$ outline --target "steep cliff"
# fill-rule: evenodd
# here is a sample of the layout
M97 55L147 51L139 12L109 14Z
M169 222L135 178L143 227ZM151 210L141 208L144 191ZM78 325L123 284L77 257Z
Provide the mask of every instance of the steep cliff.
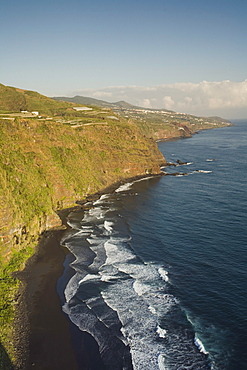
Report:
M129 123L124 119L116 119L113 112L96 110L90 113L90 117L78 113L71 108L66 107L71 115L65 119L59 113L48 116L43 115L38 118L27 113L4 113L0 118L0 275L1 283L0 287L1 333L0 340L6 348L11 347L11 329L18 281L11 276L12 272L22 268L26 260L33 252L40 234L47 228L62 225L56 213L57 210L75 205L77 200L81 200L88 195L103 189L113 183L132 177L160 173L160 164L166 162L154 141L143 136L137 126ZM38 103L33 109L40 110Z
M50 226L56 225L58 221L54 211L66 207L74 205L76 201L109 185L113 182L126 178L151 173L156 174L160 172L159 165L164 159L153 141L142 136L136 126L120 121L110 121L105 124L93 124L86 126L72 127L66 124L52 121L18 118L14 120L0 120L0 217L1 257L6 258L11 252L14 245L20 247L37 237L37 233Z

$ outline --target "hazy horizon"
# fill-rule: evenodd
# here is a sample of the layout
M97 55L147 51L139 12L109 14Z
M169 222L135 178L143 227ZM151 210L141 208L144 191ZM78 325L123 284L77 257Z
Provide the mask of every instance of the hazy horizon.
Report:
M11 0L2 4L0 18L0 40L3 52L0 63L0 80L3 84L36 91L47 96L71 96L76 93L111 101L123 99L133 104L156 108L163 108L200 115L219 115L225 117L247 117L247 48L246 43L247 25L246 21L247 3L240 0L211 0L204 2L193 0L181 1L156 0L152 1L126 0L124 3L116 0L93 0L89 2L74 0L68 2L64 0L49 2L45 0L41 2Z

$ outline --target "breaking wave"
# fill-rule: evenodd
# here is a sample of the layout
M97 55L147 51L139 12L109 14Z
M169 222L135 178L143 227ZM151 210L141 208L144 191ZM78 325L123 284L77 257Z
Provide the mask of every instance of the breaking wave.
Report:
M103 195L97 200L91 204L91 208L85 210L81 219L74 210L68 215L68 223L70 227L61 243L68 248L75 258L71 265L75 272L65 288L65 301L63 309L73 323L81 330L90 333L97 341L102 360L108 370L126 369L144 370L188 368L197 370L209 368L207 354L203 351L198 338L194 340L195 334L191 325L184 315L178 300L170 292L169 274L163 266L153 263L144 263L134 251L131 242L131 234L127 222L121 214L122 204L121 192L129 190L133 183L129 183L120 186L114 194ZM129 193L129 197L134 195Z

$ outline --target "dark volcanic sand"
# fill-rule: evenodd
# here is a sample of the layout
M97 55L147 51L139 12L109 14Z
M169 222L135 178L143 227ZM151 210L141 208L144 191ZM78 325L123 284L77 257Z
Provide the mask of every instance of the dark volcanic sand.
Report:
M76 358L70 342L70 325L68 319L62 312L59 298L56 290L57 280L63 271L63 263L65 256L65 251L61 248L59 243L63 230L52 230L44 233L38 246L37 251L29 260L25 269L16 275L23 283L18 301L15 331L17 354L16 369L72 369L70 370L78 369Z
M84 333L71 323L67 317L62 311L61 304L57 291L57 280L62 274L64 269L63 264L67 250L60 246L60 240L64 230L50 230L43 233L35 254L29 259L25 268L23 271L16 273L16 275L22 282L16 311L15 332L15 342L17 358L15 369L22 370L36 369L43 370L104 370L96 342L88 333Z

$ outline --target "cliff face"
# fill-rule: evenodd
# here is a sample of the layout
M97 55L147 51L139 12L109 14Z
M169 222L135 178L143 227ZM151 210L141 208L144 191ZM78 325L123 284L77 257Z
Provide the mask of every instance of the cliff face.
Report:
M45 229L59 224L60 220L54 211L67 207L75 205L76 200L81 200L87 195L108 186L112 183L123 179L139 175L160 173L159 165L165 161L153 140L143 137L136 126L120 121L109 121L105 124L94 124L76 127L67 124L53 121L17 118L13 120L0 120L0 225L1 255L4 260L9 259L13 249L18 250L31 242L35 241L40 233Z
M104 189L113 183L132 177L160 173L160 165L166 161L154 141L143 136L136 125L129 124L125 119L116 119L108 109L106 113L97 110L89 117L82 114L78 116L70 107L69 112L73 119L57 115L35 118L29 113L11 113L0 116L0 282L0 368L12 369L8 364L8 355L13 361L15 357L12 333L17 291L20 283L12 274L14 271L22 269L26 261L33 253L40 235L45 230L56 226L61 226L61 220L55 212L64 208L75 206L77 200L82 200L88 195Z

